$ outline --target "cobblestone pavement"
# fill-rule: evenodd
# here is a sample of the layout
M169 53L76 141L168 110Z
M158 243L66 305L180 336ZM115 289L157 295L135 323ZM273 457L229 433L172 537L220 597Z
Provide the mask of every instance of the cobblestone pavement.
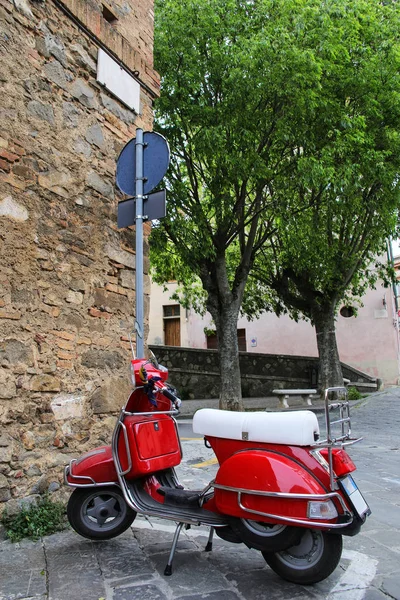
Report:
M282 580L269 569L259 552L215 538L213 552L204 552L208 533L206 529L195 528L182 532L171 577L164 577L163 572L172 539L174 524L167 521L137 517L131 530L111 541L95 543L80 537L71 530L47 537L37 542L24 541L16 545L4 540L0 545L0 600L32 599L45 600L173 600L262 600L400 600L400 387L371 395L352 408L353 432L364 436L364 441L349 450L358 467L355 478L373 511L361 533L353 538L344 538L344 549L340 565L332 575L322 583L306 587L291 584ZM212 451L206 448L201 440L188 438L183 438L184 462L178 470L181 481L188 487L200 487L212 478L217 466L212 464Z

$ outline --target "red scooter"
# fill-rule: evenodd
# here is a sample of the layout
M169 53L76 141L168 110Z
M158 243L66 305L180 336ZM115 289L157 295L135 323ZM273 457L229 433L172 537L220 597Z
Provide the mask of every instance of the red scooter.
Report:
M165 573L171 575L173 557L182 526L205 525L211 528L206 551L211 550L213 533L226 540L260 550L268 565L283 578L294 583L313 584L329 576L339 563L342 550L342 535L352 536L358 533L370 510L351 475L356 468L343 447L360 440L351 439L349 407L345 388L330 388L325 394L326 440L320 441L318 420L313 412L307 410L278 413L258 412L251 413L204 409L198 410L193 419L193 431L204 436L206 445L214 450L219 463L217 476L203 490L186 490L179 483L174 469L182 460L182 451L175 419L180 403L175 390L167 384L168 371L153 358L149 361L144 359L132 360L131 367L135 386L118 418L111 445L99 447L70 462L65 471L65 483L74 488L68 504L67 513L71 526L84 537L95 540L106 540L119 535L131 525L138 512L178 522ZM329 418L332 407L339 409L339 416L334 422ZM329 404L330 393L343 395L333 404Z

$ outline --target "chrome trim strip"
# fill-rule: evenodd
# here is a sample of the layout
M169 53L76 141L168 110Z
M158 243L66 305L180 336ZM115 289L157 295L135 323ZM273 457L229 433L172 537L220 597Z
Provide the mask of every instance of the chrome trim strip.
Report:
M178 441L180 450L181 457L181 461L183 456L183 451L180 439L179 431L177 422L175 418L171 414L171 419L173 420L175 428Z
M180 411L178 410L164 411L158 411L140 412L136 413L130 412L123 410L123 414L130 416L143 416L160 415L164 414L171 415L179 415Z
M77 459L72 459L69 464L69 474L72 478L77 479L83 479L88 480L92 483L90 484L96 484L95 480L92 477L88 476L78 476L73 474L72 469L73 463L77 462Z
M121 422L121 417L123 418L125 411L122 409L113 432L111 447L112 447L112 453L115 466L120 487L123 494L125 500L130 508L138 513L143 513L139 506L135 504L128 489L124 478L122 474L122 470L119 459L118 454L118 444L117 446L118 438L119 425Z
M64 483L68 486L74 488L83 488L98 487L102 487L114 485L119 486L119 484L114 481L110 482L105 482L99 483L94 480L90 477L80 476L73 475L71 471L71 464L78 459L72 459L69 465L65 467L64 472ZM68 479L68 475L74 479L88 479L92 482L83 484L75 483L71 483Z
M251 513L281 521L285 521L305 525L321 526L327 528L339 528L350 524L353 520L353 516L349 511L343 499L338 492L331 492L324 494L297 494L277 492L264 492L257 490L251 490L243 488L235 488L211 482L214 488L233 492L238 494L238 504L241 509ZM242 494L246 494L266 497L290 499L295 500L328 500L335 497L339 502L343 511L343 516L349 519L346 523L334 524L324 522L310 521L305 521L300 519L288 517L284 517L277 515L253 510L244 506L241 501Z
M118 426L122 429L124 438L125 445L127 456L128 462L128 466L126 470L124 471L121 470L121 475L126 475L132 468L132 460L130 451L129 444L128 436L126 427L122 421L117 422L117 428ZM122 467L121 466L119 462L118 463L120 469Z
M350 520L345 523L335 524L326 523L326 522L308 520L308 521L300 519L288 517L284 517L273 514L266 513L247 508L241 502L241 495L239 492L238 497L238 504L241 509L254 514L265 517L280 521L293 523L297 525L305 525L314 527L317 526L323 528L331 529L338 528L342 528L352 523L353 518L350 514L348 515Z

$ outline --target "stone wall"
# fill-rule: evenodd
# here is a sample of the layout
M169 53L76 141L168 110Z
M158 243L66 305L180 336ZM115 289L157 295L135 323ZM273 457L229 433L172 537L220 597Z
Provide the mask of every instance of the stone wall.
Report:
M240 361L242 388L242 397L262 397L272 395L272 390L276 388L316 388L316 378L318 374L318 359L314 357L307 357L239 352ZM167 367L169 371L169 382L176 386L183 399L195 399L218 398L220 389L219 382L219 367L218 352L214 350L195 349L157 345L148 347L153 351L160 363ZM348 365L342 364L343 376L362 391L377 391L380 381L355 369Z
M63 465L80 452L109 441L116 414L130 389L129 374L130 347L127 335L133 329L135 297L135 231L116 228L118 194L114 191L116 160L125 142L134 136L136 128L152 129L152 102L159 92L159 78L153 67L153 0L107 2L117 17L113 24L104 19L101 2L77 0L35 2L0 0L1 93L0 98L0 233L0 513L6 505L14 510L18 498L61 487ZM141 111L137 116L96 82L97 47L106 48L141 85ZM148 229L145 225L145 309L147 315L149 287L148 268Z

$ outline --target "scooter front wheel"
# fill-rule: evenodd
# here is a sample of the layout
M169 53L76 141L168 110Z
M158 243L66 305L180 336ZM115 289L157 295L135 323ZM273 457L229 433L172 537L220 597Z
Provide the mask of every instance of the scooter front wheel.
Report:
M85 489L77 487L71 495L67 507L67 513L68 519L73 529L82 536L94 540L107 540L116 537L125 531L135 519L137 513L128 506L119 488L115 486Z
M298 544L279 552L272 553L263 551L262 554L268 565L282 578L293 583L307 585L316 583L326 578L334 571L338 564L342 553L342 536L337 534L331 534L324 531L317 530L305 529L303 534Z

